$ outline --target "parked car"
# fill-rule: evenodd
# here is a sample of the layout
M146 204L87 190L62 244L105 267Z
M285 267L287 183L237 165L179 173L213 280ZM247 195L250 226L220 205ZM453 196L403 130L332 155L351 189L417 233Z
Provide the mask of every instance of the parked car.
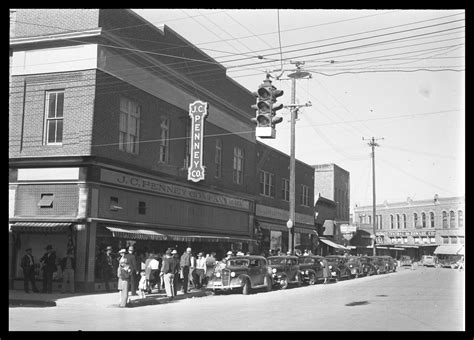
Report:
M364 256L358 258L362 265L362 272L364 276L367 276L376 275L377 271L377 269L375 266L368 257Z
M435 267L437 264L437 257L435 256L427 255L423 255L421 259L421 264L424 266L430 266Z
M215 292L230 290L241 290L243 294L248 295L252 289L264 288L269 292L272 288L272 281L271 272L268 266L266 258L262 256L238 256L228 259L224 268L215 271L209 280L206 288Z
M327 261L332 274L337 276L337 280L344 278L350 279L352 274L350 269L348 265L347 264L347 258L343 256L337 255L331 255L324 257ZM333 269L337 268L337 270Z
M442 254L437 256L438 258L438 265L442 267L455 269L456 267L457 269L458 265L459 260L463 257L460 255L448 255Z
M298 263L298 257L290 255L282 255L280 256L271 256L267 258L269 267L272 275L273 286L277 286L281 289L286 289L289 284L295 284L299 285L301 284L299 264Z
M395 272L397 267L397 263L395 259L393 257L389 256L380 256L385 263L386 264L387 272Z
M358 256L349 256L347 259L347 264L349 267L353 278L358 278L358 277L363 275L363 264Z
M373 264L376 270L376 274L382 274L387 273L387 266L385 261L379 256L367 256L367 257L372 265Z
M410 256L406 255L402 255L400 258L400 266L411 266L413 263L413 261Z
M298 258L300 273L301 281L304 283L308 283L309 285L313 285L319 281L324 281L324 261L323 263L324 258L320 256L314 255L310 255L308 256L302 256Z

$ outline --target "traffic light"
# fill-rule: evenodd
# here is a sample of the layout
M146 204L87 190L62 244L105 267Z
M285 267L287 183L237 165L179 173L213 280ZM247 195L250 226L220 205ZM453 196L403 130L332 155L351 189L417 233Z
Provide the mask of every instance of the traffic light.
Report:
M275 105L276 99L284 94L283 90L278 90L275 86L271 85L271 80L267 77L259 87L257 91L252 93L257 97L256 104L252 105L251 107L256 110L256 117L251 119L251 120L257 124L256 131L256 136L262 138L275 138L275 125L281 122L284 118L276 115L276 111L277 111L283 108L283 104Z

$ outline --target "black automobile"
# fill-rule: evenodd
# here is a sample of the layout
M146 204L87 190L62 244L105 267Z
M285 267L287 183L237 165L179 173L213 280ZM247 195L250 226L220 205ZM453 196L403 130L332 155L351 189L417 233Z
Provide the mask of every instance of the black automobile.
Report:
M206 288L215 292L216 293L229 290L241 290L244 295L249 294L252 289L263 288L269 292L272 288L272 281L271 272L268 267L266 258L262 256L240 256L232 257L226 261L224 269L217 268L208 282Z
M386 264L387 272L395 272L397 268L397 263L395 259L393 257L389 256L380 256L385 263Z
M330 255L325 257L328 263L328 265L332 275L336 275L338 281L339 279L345 278L350 279L352 275L351 272L350 268L347 264L347 258L343 256L339 255Z
M347 258L347 264L349 267L353 278L357 278L361 276L365 275L364 270L364 264L360 259L360 257L356 256L350 256L348 257Z
M302 256L298 258L301 281L310 285L313 285L319 281L324 281L325 277L324 276L324 270L328 271L329 269L325 267L325 262L323 257L315 255L309 255L307 256ZM329 280L332 277L328 277Z
M375 267L377 275L387 273L387 268L386 261L383 260L382 257L378 256L367 256L367 257L371 264Z
M375 266L368 257L364 256L358 258L361 263L362 267L362 275L365 276L369 276L374 275L377 273L377 269Z
M278 287L281 289L286 289L289 284L295 284L299 285L301 284L299 264L298 263L298 257L290 255L283 255L279 256L271 256L267 258L269 268L272 273L272 277L273 285Z

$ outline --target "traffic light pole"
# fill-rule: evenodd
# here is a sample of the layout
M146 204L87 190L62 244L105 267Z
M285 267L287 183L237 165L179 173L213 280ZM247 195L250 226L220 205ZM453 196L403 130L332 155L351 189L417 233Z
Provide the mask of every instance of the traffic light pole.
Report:
M290 153L290 196L290 204L289 219L291 222L291 227L289 230L289 251L294 255L294 245L295 207L295 130L297 107L291 107L291 122ZM291 103L295 105L296 95L296 78L292 78L292 84Z

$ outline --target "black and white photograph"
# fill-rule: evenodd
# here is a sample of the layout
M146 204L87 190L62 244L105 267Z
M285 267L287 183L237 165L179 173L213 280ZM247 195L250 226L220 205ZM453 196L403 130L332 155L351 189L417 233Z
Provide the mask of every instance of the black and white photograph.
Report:
M191 6L184 8L9 8L9 77L8 332L284 332L467 332L465 253L465 137L465 8L421 9L230 8Z

